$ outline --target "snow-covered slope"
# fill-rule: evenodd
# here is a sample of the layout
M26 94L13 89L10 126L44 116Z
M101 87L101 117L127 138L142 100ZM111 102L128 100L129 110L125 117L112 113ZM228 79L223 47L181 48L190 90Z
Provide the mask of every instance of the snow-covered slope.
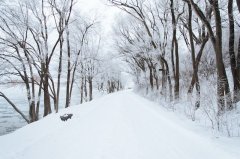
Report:
M238 159L240 156L240 141L238 138L232 139L216 139L205 133L197 132L193 128L191 123L180 120L171 113L166 111L157 105L139 96L129 90L111 94L85 104L72 107L68 109L62 110L57 114L50 115L43 119L18 130L11 134L0 137L0 159L161 159ZM61 121L59 116L65 113L73 113L73 118L65 122Z

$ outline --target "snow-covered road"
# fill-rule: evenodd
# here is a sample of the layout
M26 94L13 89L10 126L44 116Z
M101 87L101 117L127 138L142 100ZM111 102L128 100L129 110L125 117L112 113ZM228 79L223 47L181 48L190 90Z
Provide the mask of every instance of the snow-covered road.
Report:
M170 113L166 111L157 105L139 96L129 90L111 94L85 104L72 107L68 109L61 110L59 114L53 114L40 121L27 126L11 134L0 137L0 159L240 159L239 154L231 149L225 149L226 145L224 146L208 137L194 131L190 129L188 125L179 120ZM73 118L63 123L58 116L65 113L74 113Z

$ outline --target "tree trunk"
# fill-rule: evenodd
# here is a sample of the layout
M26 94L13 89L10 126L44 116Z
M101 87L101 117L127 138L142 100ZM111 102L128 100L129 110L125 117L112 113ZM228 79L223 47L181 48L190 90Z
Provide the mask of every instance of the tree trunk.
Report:
M83 90L84 86L84 78L82 76L81 81L80 94L80 104L84 103L83 102L83 94L84 88Z
M49 66L44 66L44 74L43 72L44 80L43 84L44 96L44 115L43 115L44 117L51 113L52 112L51 109L50 96L49 91L49 87L48 89L49 85L49 77L48 72L49 74L48 67Z
M153 70L151 66L149 66L149 80L151 88L152 90L153 88Z
M237 59L236 63L237 77L238 85L240 85L240 38L239 36L238 46ZM236 1L238 8L240 14L240 1L238 0L236 0ZM237 97L239 97L237 100L238 102L240 100L240 91L238 92L236 93L238 93Z
M178 43L176 35L177 33L177 24L175 14L174 8L174 4L173 0L169 1L171 2L170 4L172 19L173 34L172 43L172 48L170 49L172 49L171 53L172 51L172 55L171 59L172 57L173 72L175 81L174 90L174 97L177 101L179 98L179 77L180 73L179 66L179 60L178 47ZM175 59L174 60L173 51L175 55ZM174 67L174 61L176 62Z
M41 95L43 82L43 76L41 72L40 77L40 82L38 92L38 96L36 108L36 120L40 119L39 118L39 111L41 99Z
M200 86L198 78L198 74L197 71L198 71L196 67L195 54L195 48L193 39L192 26L192 10L191 5L188 1L188 9L189 15L188 24L188 28L190 41L191 51L192 61L193 71L193 75L195 80L196 86L196 100L195 107L197 110L200 106Z
M84 91L85 99L87 100L88 93L87 90L87 80L85 76L84 78Z
M167 87L167 76L164 64L162 60L161 60L162 74L162 86L161 95L162 93L165 98L166 98L167 92L166 93Z
M237 70L236 61L234 50L234 40L235 36L234 25L233 8L233 0L229 0L228 3L228 8L229 26L229 54L230 58L231 70L233 78L234 87L233 96L233 102L236 103L238 98L240 97L237 97L239 93L238 94L240 87L237 76L238 76ZM231 110L232 108L233 107L228 107L228 110ZM232 106L231 104L230 106Z
M25 45L23 48L24 48L25 57L27 58L28 66L29 64L29 69L31 77L31 83L32 91L31 89L32 94L30 108L29 110L30 122L32 122L36 121L36 112L35 97L35 82L33 73L33 69L31 64L30 59L26 50L26 49Z
M170 101L173 101L172 84L170 74L169 67L167 62L162 56L161 59L163 62L166 68L166 74L168 82L169 88L169 93Z
M59 104L60 88L61 90L60 86L61 84L61 80L62 66L62 61L63 47L63 36L62 36L59 42L60 48L59 60L58 73L57 88L57 94L56 105L55 109L56 113L58 112Z
M238 7L239 13L240 11L240 1L238 0L236 0L236 2Z
M33 100L31 94L30 86L29 77L27 72L28 72L26 68L27 68L25 62L24 62L22 57L21 56L18 48L16 48L16 50L18 57L20 60L22 67L24 76L22 78L24 82L26 88L27 96L29 107L29 112L30 122L33 122L32 116L33 114L32 115L33 111L32 113L33 109L32 100ZM23 44L19 43L20 47L24 49L24 54L25 56L28 60L28 66L29 64L29 59L27 55L26 50ZM13 106L11 103L10 104Z
M193 0L190 0L191 5L198 16L202 21L205 25L208 30L213 46L215 53L216 58L217 76L217 86L218 106L218 115L220 115L224 112L225 108L225 95L226 97L228 106L232 104L231 102L230 91L226 73L225 68L222 57L222 32L221 17L219 9L218 1L216 0L210 1L212 7L214 12L215 17L216 35L214 35L211 25L206 18L203 13L197 5L198 4L195 4Z
M71 68L71 60L70 62L71 58L70 44L69 33L68 26L66 26L67 28L66 27L67 41L67 52L68 58L67 56L68 60L67 58L68 62L67 69L67 79L66 94L66 101L65 108L69 107L70 103L70 84Z
M159 80L157 74L156 68L154 66L153 70L153 74L155 75L153 75L155 80L156 88L158 91L159 89Z
M195 61L196 65L196 69L198 73L198 69L199 65L203 52L205 46L209 38L208 37L204 39L201 45L201 47L198 53ZM195 79L193 74L191 81L191 83L188 90L188 93L192 93L195 83Z
M90 77L88 78L89 86L89 100L90 102L93 98L92 91L93 93L93 87L92 83L93 85L92 81L92 77Z
M231 101L230 91L228 81L222 56L222 32L221 17L219 9L218 1L217 0L213 0L215 1L212 3L215 16L216 33L216 37L215 46L214 46L216 54L216 58L218 74L218 89L219 107L219 114L223 113L223 112L225 109L225 102L224 95L226 95L227 105L227 107L231 107L232 104Z

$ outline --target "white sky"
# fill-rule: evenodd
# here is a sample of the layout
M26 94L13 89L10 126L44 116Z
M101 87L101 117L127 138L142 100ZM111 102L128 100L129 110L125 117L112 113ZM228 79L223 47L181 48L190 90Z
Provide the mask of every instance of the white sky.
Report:
M104 28L103 28L105 32L107 32L111 31L112 25L114 23L114 19L119 11L120 11L118 8L109 6L107 4L107 0L76 0L78 5L80 9L80 13L82 13L85 15L91 16L97 18L97 20L102 22L104 24Z
M113 51L113 49L111 48L113 40L113 37L114 35L112 31L113 25L115 24L116 20L115 20L117 15L120 11L118 8L107 5L107 0L76 0L77 2L77 7L79 7L79 11L82 16L82 14L85 16L90 17L93 19L97 19L97 21L101 23L101 27L100 32L102 39L102 43L104 43L104 54L108 53Z

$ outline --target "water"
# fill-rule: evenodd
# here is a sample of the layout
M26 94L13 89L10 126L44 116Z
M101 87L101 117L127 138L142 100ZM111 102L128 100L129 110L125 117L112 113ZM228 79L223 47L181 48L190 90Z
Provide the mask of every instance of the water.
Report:
M0 98L0 136L15 131L15 130L24 126L27 124L23 118L2 98ZM16 99L14 100L16 104L17 105L22 106L18 108L26 115L28 114L28 109L25 101L22 99L18 100Z

